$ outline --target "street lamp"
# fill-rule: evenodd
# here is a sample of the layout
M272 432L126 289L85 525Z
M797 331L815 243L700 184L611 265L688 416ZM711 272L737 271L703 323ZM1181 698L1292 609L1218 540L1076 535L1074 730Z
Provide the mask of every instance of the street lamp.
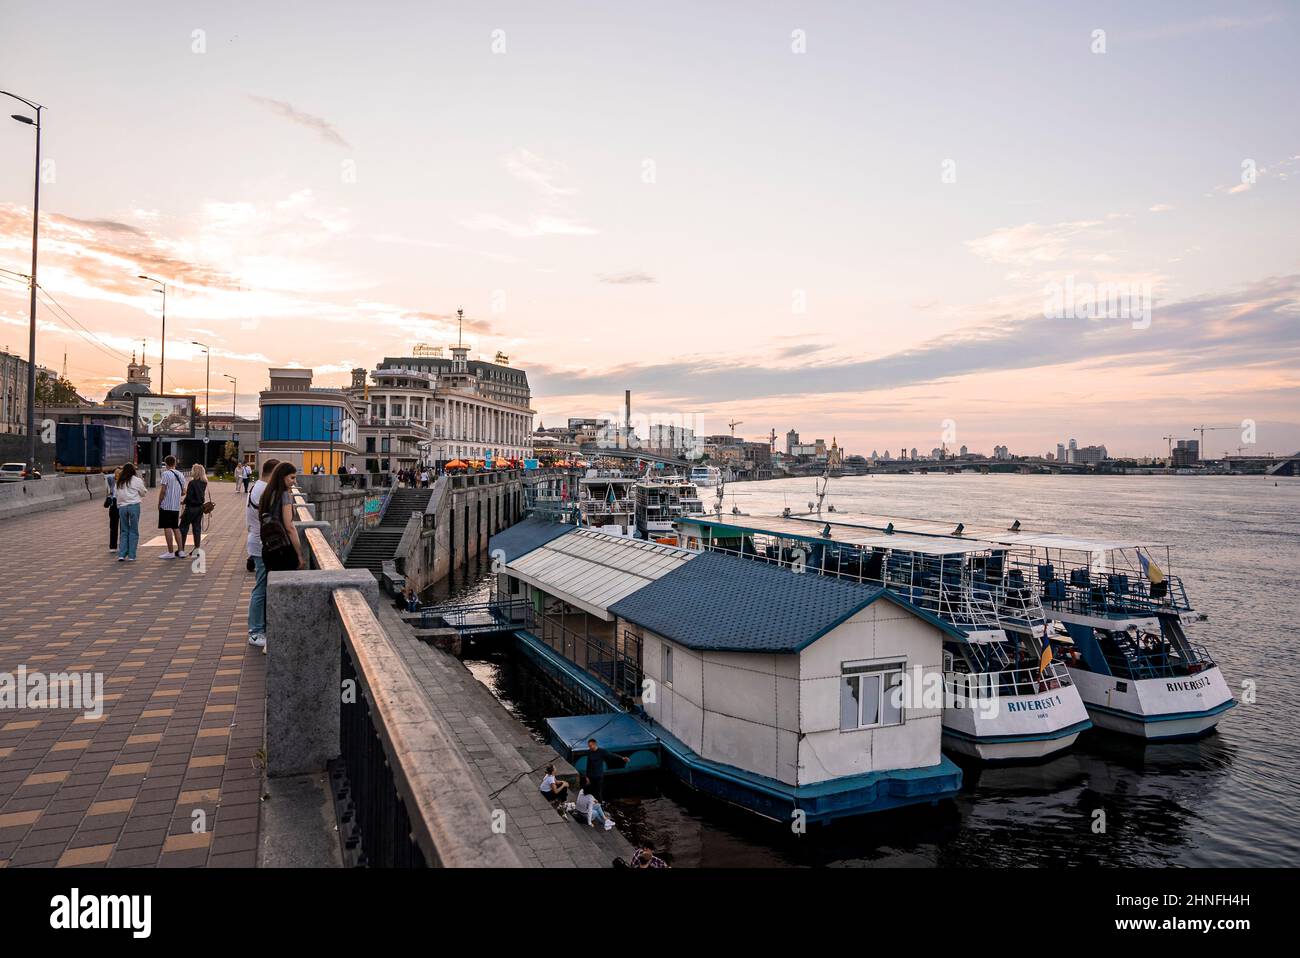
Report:
M207 442L212 432L212 348L206 343L201 343L196 339L190 339L191 346L203 346L203 355L208 357L208 370L204 374L203 399L203 441Z
M165 394L165 339L166 317L166 283L161 280L143 274L139 274L138 278L159 284L159 288L154 291L162 293L162 323L160 345L160 370L158 395Z
M35 392L37 371L36 364L36 319L39 210L40 162L41 105L10 92L0 91L5 95L22 103L36 112L36 119L20 114L11 115L14 120L35 127L35 164L32 239L32 262L30 278L29 361L27 392L28 466L30 473L35 473L36 466Z
M237 408L237 378L228 374L223 374L223 376L232 382L232 435L235 427L235 419L237 415L236 406Z

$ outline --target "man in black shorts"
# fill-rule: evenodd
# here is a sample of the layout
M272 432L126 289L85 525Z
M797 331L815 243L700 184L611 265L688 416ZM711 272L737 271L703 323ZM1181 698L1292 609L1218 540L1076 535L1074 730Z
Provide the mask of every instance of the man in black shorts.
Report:
M596 739L591 737L588 741L588 749L585 754L586 762L585 773L590 782L591 792L597 799L603 801L603 781L606 765L611 759L619 761L624 767L630 762L628 757L616 754L599 747Z
M166 538L167 548L160 558L167 559L177 558L180 547L179 530L179 517L185 482L183 476L176 468L176 458L168 455L164 461L165 469L160 480L161 490L159 500L158 528L163 531Z

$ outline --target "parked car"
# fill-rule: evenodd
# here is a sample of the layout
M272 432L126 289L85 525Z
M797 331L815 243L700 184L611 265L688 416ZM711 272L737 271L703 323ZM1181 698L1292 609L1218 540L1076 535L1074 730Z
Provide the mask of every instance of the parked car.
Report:
M0 465L0 481L18 481L30 479L41 479L40 471L34 470L29 474L25 462L8 462Z

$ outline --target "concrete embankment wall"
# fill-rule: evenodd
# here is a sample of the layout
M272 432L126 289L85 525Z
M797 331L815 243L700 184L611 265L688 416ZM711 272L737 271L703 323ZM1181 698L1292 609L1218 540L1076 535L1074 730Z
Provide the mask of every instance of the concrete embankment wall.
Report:
M516 472L443 476L436 484L425 513L411 516L395 558L396 572L404 578L406 585L421 591L441 581L470 562L486 554L489 537L518 521L524 506L522 484Z
M106 482L102 475L79 475L55 476L38 480L0 483L0 520L11 517L59 508L67 504L103 498L107 492Z

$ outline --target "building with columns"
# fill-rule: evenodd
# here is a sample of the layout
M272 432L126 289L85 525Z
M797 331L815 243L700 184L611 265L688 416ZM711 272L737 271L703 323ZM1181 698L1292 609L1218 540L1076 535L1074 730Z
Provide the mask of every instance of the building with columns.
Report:
M350 393L367 397L369 412L360 432L367 453L373 438L377 449L394 450L394 468L443 463L458 458L524 458L531 455L534 412L526 373L509 365L509 358L500 352L492 362L468 358L469 346L459 344L449 347L449 358L439 349L417 350L417 356L385 358L366 378L365 370L354 370Z

